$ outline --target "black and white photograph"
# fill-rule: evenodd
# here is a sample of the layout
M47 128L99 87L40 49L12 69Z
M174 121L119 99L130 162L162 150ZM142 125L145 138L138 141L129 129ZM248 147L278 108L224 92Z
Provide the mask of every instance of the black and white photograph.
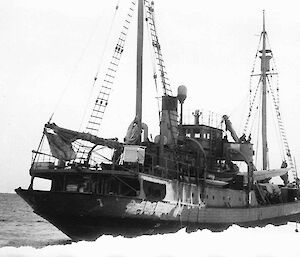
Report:
M300 21L298 1L256 0L249 1L143 0L0 0L0 223L0 257L142 257L173 257L192 256L215 257L299 257L300 228L300 105Z

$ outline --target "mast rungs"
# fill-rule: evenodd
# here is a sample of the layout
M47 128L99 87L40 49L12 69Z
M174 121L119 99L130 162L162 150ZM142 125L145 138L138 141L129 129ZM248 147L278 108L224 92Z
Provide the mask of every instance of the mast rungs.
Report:
M111 62L109 63L115 66L117 66L119 65L113 62Z
M105 112L100 110L94 109L93 110L94 112L103 113Z
M104 79L104 82L111 84L114 84L112 83L114 82L110 81Z
M87 122L90 124L100 125L102 124L95 122L91 121Z
M114 56L120 59L121 55L119 51L115 51L113 55ZM119 43L120 47L124 48L123 47L122 45L121 47L121 43L120 45Z
M107 90L111 90L111 88L106 86L102 85L102 89L103 88Z
M106 76L113 78L114 78L116 77L110 74L106 74Z
M107 95L108 95L110 94L102 91L101 90L100 94ZM100 100L104 100L106 99L102 99Z
M108 70L110 70L114 72L115 72L117 71L111 68L108 68Z
M108 101L102 98L98 98L102 100L99 100L102 102L98 103L95 103L95 106L104 107L106 107L106 102ZM99 109L100 111L100 108Z
M108 100L109 95L107 94L105 94L102 92L101 91L97 99L103 102L98 103L98 102L94 104L101 106L100 105L104 106L108 105L106 103Z
M112 58L119 60L121 59L115 56L112 56Z
M162 59L158 57L156 57L156 59L162 62L164 62L163 59Z
M92 118L98 119L102 119L102 117L93 115L89 116Z
M85 129L90 130L97 131L99 129L88 127Z

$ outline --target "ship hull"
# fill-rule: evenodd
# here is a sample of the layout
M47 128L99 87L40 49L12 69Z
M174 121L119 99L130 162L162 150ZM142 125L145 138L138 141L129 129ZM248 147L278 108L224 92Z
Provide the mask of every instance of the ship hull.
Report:
M145 201L141 199L125 197L89 194L85 193L53 192L30 190L26 190L19 188L15 191L33 208L34 212L47 220L68 236L74 240L93 240L102 235L121 235L127 237L132 237L146 234L169 233L175 232L182 228L186 228L187 232L199 229L209 229L213 231L220 231L224 230L233 224L245 227L249 227L264 226L268 224L279 225L285 224L290 221L300 221L300 201L295 202L261 207L243 208L217 208L202 206L183 205L179 203L155 202Z

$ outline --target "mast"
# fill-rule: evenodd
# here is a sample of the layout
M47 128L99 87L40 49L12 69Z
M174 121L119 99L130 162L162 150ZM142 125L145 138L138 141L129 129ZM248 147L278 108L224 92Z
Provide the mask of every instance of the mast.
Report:
M268 64L269 58L267 61L266 50L266 41L265 20L265 12L263 9L263 29L262 33L263 43L261 54L262 52L261 60L261 64L262 94L262 143L263 163L263 170L265 170L268 168L267 165L268 161L267 160L267 150L268 152L267 145L267 101L266 78L267 74L266 73L268 69Z
M142 80L143 66L142 68L143 62L143 35L144 23L143 25L144 17L144 0L138 0L138 15L137 36L137 70L136 91L136 120L137 124L139 127L138 131L141 133L142 113Z

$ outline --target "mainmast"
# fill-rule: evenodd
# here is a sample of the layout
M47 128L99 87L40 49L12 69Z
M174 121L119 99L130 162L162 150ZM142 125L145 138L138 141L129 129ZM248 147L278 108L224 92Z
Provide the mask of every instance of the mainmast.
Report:
M267 137L267 84L267 71L269 71L269 61L271 58L271 56L267 56L267 53L271 52L269 51L271 50L266 50L266 40L265 19L265 11L263 11L263 27L262 36L263 42L262 49L260 52L262 53L261 58L261 70L262 92L262 142L263 164L263 170L266 170L268 167L268 156Z
M142 68L143 62L143 44L144 14L144 0L138 0L138 16L137 37L137 70L136 91L136 120L137 124L139 127L138 131L141 132L142 114L142 80L143 66Z

